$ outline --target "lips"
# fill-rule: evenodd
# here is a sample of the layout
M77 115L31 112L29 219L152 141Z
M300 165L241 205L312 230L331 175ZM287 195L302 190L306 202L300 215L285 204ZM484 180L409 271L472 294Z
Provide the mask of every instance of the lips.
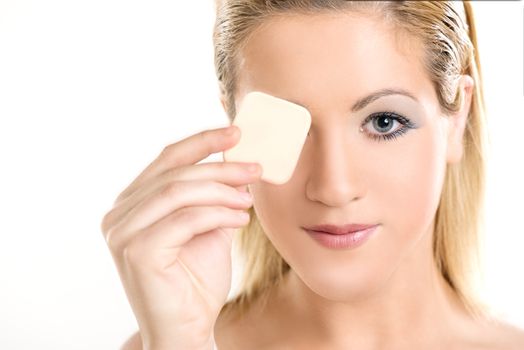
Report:
M311 226L316 230L304 229L312 239L324 247L331 249L355 249L364 244L374 233L379 225L348 224L350 225L331 225Z
M350 233L365 230L379 225L377 224L373 225L365 224L348 224L340 225L325 224L321 225L317 225L304 228L307 230L323 233L326 233L336 235L341 235Z

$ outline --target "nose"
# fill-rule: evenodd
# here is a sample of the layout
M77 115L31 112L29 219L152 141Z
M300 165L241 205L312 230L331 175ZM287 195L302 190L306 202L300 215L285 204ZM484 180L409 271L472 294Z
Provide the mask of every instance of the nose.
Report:
M362 165L356 147L351 147L351 142L348 138L348 135L339 130L337 131L331 130L331 132L325 134L322 138L318 137L308 145L307 156L309 159L309 172L306 185L306 195L310 200L319 202L331 207L342 207L362 197L364 189L364 181L365 173L362 169Z

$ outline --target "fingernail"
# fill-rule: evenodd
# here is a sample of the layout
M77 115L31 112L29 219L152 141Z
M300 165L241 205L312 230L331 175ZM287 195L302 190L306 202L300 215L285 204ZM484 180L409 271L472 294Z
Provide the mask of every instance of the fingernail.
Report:
M247 202L251 202L252 198L252 195L248 192L240 192L240 195L243 200Z

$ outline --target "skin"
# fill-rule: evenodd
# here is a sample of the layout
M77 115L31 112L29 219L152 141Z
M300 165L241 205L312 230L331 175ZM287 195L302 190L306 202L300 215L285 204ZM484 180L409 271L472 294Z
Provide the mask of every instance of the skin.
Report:
M273 293L266 308L255 306L246 318L236 323L219 317L215 329L215 338L219 348L322 349L441 349L516 348L524 344L522 332L508 327L498 327L472 319L435 267L431 247L434 220L441 193L446 167L461 160L463 153L462 137L470 106L474 81L467 74L461 77L460 86L466 97L458 113L446 116L440 112L436 93L422 65L422 48L414 38L400 35L395 37L391 28L372 18L355 14L305 15L271 19L255 31L242 52L236 103L238 108L244 95L251 91L262 91L302 105L312 113L312 124L294 173L289 182L279 186L260 181L248 186L254 197L254 208L269 239L292 268L284 283ZM353 250L330 250L316 243L300 228L321 223L343 224L348 223L380 224L374 235L363 245ZM396 139L377 141L368 136L392 133L403 126L397 122L386 132L370 121L359 130L367 115L391 109L417 125ZM381 97L358 112L349 111L354 102L370 93L383 88L399 88L411 92L418 101L399 95Z

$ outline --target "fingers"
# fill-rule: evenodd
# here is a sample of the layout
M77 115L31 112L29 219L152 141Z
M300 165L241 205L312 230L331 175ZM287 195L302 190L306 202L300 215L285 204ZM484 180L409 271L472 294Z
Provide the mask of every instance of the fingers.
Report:
M255 182L260 178L261 172L261 168L258 164L254 172L248 169L247 163L225 162L217 163L205 163L171 169L169 169L158 177L147 180L142 187L138 188L134 192L124 199L119 202L106 216L106 222L116 222L121 220L127 215L129 211L148 196L164 187L168 184L177 181L195 181L214 180L234 187L241 192L247 192L247 184Z
M232 147L239 141L240 129L233 125L229 128L221 128L202 131L165 147L158 157L148 166L142 172L117 198L115 203L125 198L144 182L155 177L171 168L175 168L196 163L206 158L211 154L223 151ZM227 131L232 131L232 134L228 134Z
M227 185L218 182L210 181L178 181L167 185L163 188L147 197L140 203L132 208L127 215L106 233L106 240L109 245L115 247L121 246L140 230L183 208L194 206L225 206L235 209L248 209L252 204L251 200L246 200L241 196L239 191Z
M159 262L164 257L160 256L156 257L146 256L152 252L159 251L158 248L161 247L171 254L191 240L197 234L207 233L224 228L238 228L246 225L249 221L249 215L242 210L236 210L220 206L197 206L183 208L174 212L141 231L131 238L120 251L127 263L137 262L141 265L136 267L149 271L161 269L169 266L166 264L172 264L172 259L165 259L165 265ZM145 266L149 260L152 266Z

